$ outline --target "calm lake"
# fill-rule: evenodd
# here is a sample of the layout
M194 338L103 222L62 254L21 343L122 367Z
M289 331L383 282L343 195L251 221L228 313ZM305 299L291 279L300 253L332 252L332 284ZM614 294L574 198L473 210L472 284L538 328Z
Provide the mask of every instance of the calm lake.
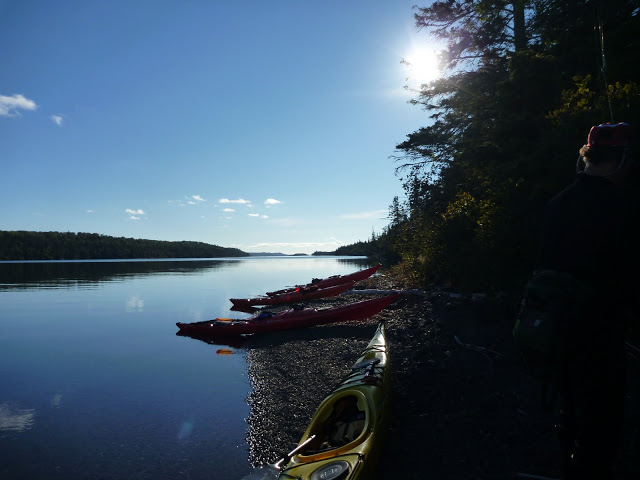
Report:
M247 374L247 350L209 344L188 337L176 336L176 322L193 322L216 317L244 318L250 315L231 311L229 298L257 296L285 286L308 283L312 278L349 273L371 265L366 259L353 257L254 257L237 259L45 262L0 263L0 479L238 479L249 472L247 439L248 396L252 386Z

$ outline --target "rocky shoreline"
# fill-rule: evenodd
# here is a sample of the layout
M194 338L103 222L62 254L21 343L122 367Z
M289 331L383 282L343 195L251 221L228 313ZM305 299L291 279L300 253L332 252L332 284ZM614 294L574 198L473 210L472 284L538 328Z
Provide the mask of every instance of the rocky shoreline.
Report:
M390 307L370 320L280 333L251 341L248 354L249 374L253 391L248 400L251 408L248 424L249 457L253 465L270 463L295 446L320 402L345 373L371 338L379 321L386 321L393 376L393 402L391 422L379 468L379 478L508 479L519 473L560 477L559 444L552 429L557 413L542 410L537 385L521 371L512 347L513 306L496 299L403 289L391 276L378 275L359 284L360 292L313 304L317 306L345 303L380 295L380 291L401 290L401 298ZM636 401L630 408L628 434L619 467L621 478L640 478L640 466L637 458L639 421ZM632 386L629 400L638 398L637 381Z

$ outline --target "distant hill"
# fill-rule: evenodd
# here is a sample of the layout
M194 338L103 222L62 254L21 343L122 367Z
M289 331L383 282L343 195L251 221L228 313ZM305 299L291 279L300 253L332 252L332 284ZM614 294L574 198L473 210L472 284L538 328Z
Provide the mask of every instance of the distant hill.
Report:
M278 253L268 252L262 252L254 253L256 252L252 252L248 254L251 256L308 256L308 254L302 253L298 253L290 255L291 254L287 254L276 252Z
M107 259L158 258L196 258L241 257L249 256L249 254L238 249L222 247L201 242L181 241L164 241L115 237L92 233L54 232L12 231L0 231L0 260L62 260Z
M334 251L330 252L317 251L312 254L314 256L370 256L372 252L371 242L363 242L359 241L354 244L342 246L338 248Z

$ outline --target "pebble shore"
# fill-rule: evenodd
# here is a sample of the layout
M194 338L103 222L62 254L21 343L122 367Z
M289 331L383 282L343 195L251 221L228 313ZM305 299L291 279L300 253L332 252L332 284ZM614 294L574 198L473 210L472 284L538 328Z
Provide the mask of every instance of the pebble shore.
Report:
M464 296L447 293L403 290L393 279L382 274L359 284L360 291L308 305L321 307L371 298L392 290L402 292L399 300L371 319L273 334L250 340L248 344L248 371L253 391L248 399L251 409L248 421L249 461L256 466L272 462L296 446L318 405L347 372L371 338L380 320L386 322L393 377L391 422L379 468L378 478L469 480L478 479L513 479L518 472L560 478L559 444L552 429L557 413L544 411L540 406L538 386L519 367L512 344L513 308L504 302L482 296ZM619 469L621 478L640 478L640 467L637 459L638 411L632 407L628 436Z

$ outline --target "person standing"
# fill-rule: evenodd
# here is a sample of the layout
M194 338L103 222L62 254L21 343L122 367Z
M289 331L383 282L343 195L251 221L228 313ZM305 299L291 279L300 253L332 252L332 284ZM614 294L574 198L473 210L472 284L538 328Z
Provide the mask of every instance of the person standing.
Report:
M628 310L638 311L638 247L634 245L632 217L625 195L625 188L632 177L636 143L632 127L626 123L593 125L588 135L587 144L580 149L579 168L575 180L548 203L544 214L542 238L542 268L571 274L579 281L589 286L593 294L577 316L567 315L564 331L568 333L561 339L562 361L558 388L563 400L563 433L565 437L565 479L609 479L619 450L623 429L626 388L626 372L624 340Z

